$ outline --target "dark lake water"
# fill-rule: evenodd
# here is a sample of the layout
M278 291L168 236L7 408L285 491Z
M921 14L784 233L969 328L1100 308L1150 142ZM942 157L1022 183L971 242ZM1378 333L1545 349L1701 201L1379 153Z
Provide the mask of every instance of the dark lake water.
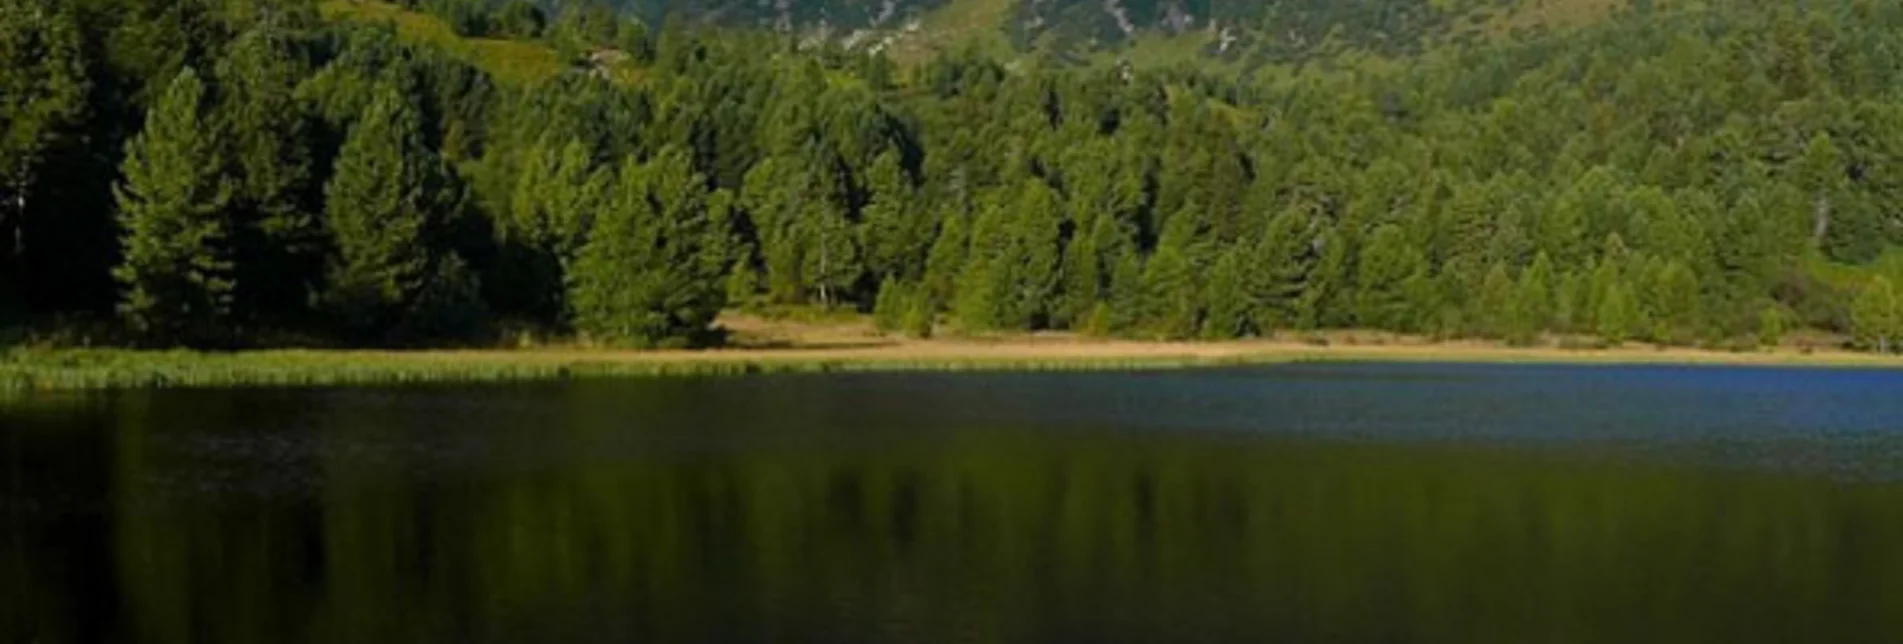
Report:
M60 397L0 404L0 642L1228 642L1874 642L1903 640L1903 373L1761 369L1490 366L1302 365L1228 370L1093 374L821 375L382 389L170 391Z

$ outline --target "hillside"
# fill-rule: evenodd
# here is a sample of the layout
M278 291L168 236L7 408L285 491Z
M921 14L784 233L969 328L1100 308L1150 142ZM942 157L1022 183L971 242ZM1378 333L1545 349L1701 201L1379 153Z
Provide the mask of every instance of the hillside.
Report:
M422 7L438 19L374 3L311 4L294 25L229 10L244 0L190 0L202 28L181 44L136 38L181 13L38 14L8 55L7 95L27 135L5 180L0 301L87 343L99 335L147 344L388 346L552 338L649 347L718 343L722 310L803 307L871 313L883 329L921 335L1062 332L1115 337L1219 340L1362 329L1458 340L1747 348L1818 330L1865 350L1892 351L1903 337L1903 169L1902 6L1870 0L1688 2L1668 10L1575 0L1506 5L1420 4L1276 4L1234 20L1293 27L1285 55L1259 43L1219 64L1187 16L1133 30L1130 41L1064 53L1065 18L1031 41L1009 31L1022 10L1083 12L1082 5L955 1L919 14L916 35L948 34L902 61L754 28L649 28L600 9L539 18L527 4L501 5L485 30L436 4ZM109 42L108 65L92 68L65 42ZM1175 7L1145 4L1147 23ZM602 65L638 70L636 84Z
M1320 56L1357 52L1389 56L1416 53L1440 45L1531 34L1595 23L1635 9L1634 0L1275 0L1257 2L1229 0L782 0L774 3L695 0L684 2L618 0L620 8L656 25L671 12L686 19L712 24L796 32L807 38L891 49L913 57L928 51L953 51L974 45L989 51L1040 52L1068 58L1123 57L1140 65L1188 60L1181 52L1192 52L1198 57L1253 64L1300 62ZM1640 10L1650 10L1669 0L1637 0ZM1153 54L1160 51L1178 52L1159 62Z
M413 43L439 48L479 67L498 79L508 82L527 83L547 79L561 72L567 65L553 49L539 43L489 38L470 38L459 36L443 19L427 14L408 10L392 4L354 0L325 0L318 7L325 20L372 25L392 25L400 38Z

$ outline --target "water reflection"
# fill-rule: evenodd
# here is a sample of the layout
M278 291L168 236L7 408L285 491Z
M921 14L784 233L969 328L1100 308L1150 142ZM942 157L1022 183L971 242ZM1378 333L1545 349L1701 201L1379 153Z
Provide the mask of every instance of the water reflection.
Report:
M1876 641L1903 630L1903 490L1892 484L1639 458L1586 445L1541 449L1458 442L1406 443L987 424L854 388L826 396L809 384L731 394L709 383L378 393L251 392L135 394L96 400L73 412L13 415L5 437L5 554L0 554L0 641L246 642L933 641Z

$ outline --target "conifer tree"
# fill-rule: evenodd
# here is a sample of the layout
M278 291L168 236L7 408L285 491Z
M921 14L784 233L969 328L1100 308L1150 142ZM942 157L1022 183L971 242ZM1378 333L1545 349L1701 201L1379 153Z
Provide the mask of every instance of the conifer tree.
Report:
M1243 251L1238 246L1222 253L1211 268L1203 298L1206 315L1203 324L1202 337L1209 339L1224 339L1241 337L1254 332L1254 323L1250 315L1261 308L1253 301L1244 272Z
M592 235L579 254L568 280L576 328L599 341L647 346L680 346L701 340L725 302L724 278L732 259L727 220L732 198L727 192L708 194L704 177L695 172L686 150L669 146L645 164L627 162Z
M1377 229L1360 259L1358 274L1358 309L1356 313L1359 323L1371 328L1391 330L1406 330L1410 325L1411 312L1404 284L1417 273L1425 270L1424 260L1418 251L1409 244L1402 230L1396 226L1385 225Z
M292 319L303 312L319 272L323 231L320 224L313 179L315 175L311 126L295 94L296 85L312 73L310 62L292 35L273 27L261 27L241 35L217 66L220 94L217 115L230 134L228 138L235 180L234 252L248 279L238 280L237 306L252 316Z
M600 205L611 175L606 168L597 168L588 146L579 140L572 140L559 146L541 144L531 150L527 164L519 176L512 207L514 221L510 229L522 235L535 247L554 256L558 262L565 264L573 260L594 226L593 219Z
M868 270L880 278L894 277L917 279L922 269L929 240L923 236L913 219L913 201L910 188L896 153L888 151L876 158L868 173L870 201L863 209L863 242Z
M1303 237L1306 227L1305 215L1297 211L1287 211L1274 216L1245 257L1249 265L1244 277L1250 292L1250 299L1258 308L1249 315L1260 332L1297 326L1301 319L1300 305L1312 257L1311 246Z
M1522 274L1516 288L1512 312L1512 322L1508 335L1510 341L1518 343L1528 343L1537 338L1538 334L1550 327L1554 316L1554 297L1551 285L1553 268L1550 259L1544 252L1536 256L1535 261Z
M934 307L926 294L917 290L913 290L900 323L900 328L910 337L923 339L931 337L934 332L935 312Z
M1106 216L1092 216L1087 219L1088 223L1065 248L1062 263L1061 301L1054 306L1052 312L1052 326L1064 328L1079 328L1084 324L1095 305L1103 300L1105 276L1102 248L1111 241L1113 223Z
M440 255L436 244L452 201L443 167L422 141L420 116L408 97L387 84L352 128L335 162L333 174L325 189L325 225L333 250L327 262L327 283L320 299L322 307L348 336L366 340L385 340L424 288Z
M119 310L133 330L158 342L205 341L225 322L230 309L234 278L229 241L231 228L227 210L234 189L225 173L220 124L210 117L206 85L190 67L176 77L147 116L145 128L129 143L123 167L124 183L116 190L124 260L112 273L125 289Z
M1579 273L1567 272L1559 280L1557 289L1554 293L1552 326L1558 331L1570 333L1579 331L1584 320L1588 319L1587 310L1587 285Z
M928 255L923 290L927 299L937 305L952 303L959 272L967 260L968 242L966 231L966 217L961 213L954 212L945 216Z
M1142 282L1143 311L1151 333L1164 338L1179 339L1193 336L1200 329L1201 317L1197 277L1192 248L1193 224L1189 215L1180 213L1172 221L1155 251L1144 267Z
M1349 281L1354 278L1357 255L1354 249L1354 238L1338 229L1324 230L1316 243L1320 249L1314 270L1310 272L1302 290L1302 297L1297 306L1296 328L1305 329L1346 326L1356 320L1358 298Z
M854 289L864 271L864 260L857 227L834 203L822 200L808 218L803 219L798 227L803 262L799 273L809 282L806 290L816 296L822 306L828 307L853 301Z
M909 289L902 283L891 277L887 277L880 285L873 312L875 327L882 331L890 332L899 330L911 304L912 296Z
M822 264L836 276L838 261L831 257L808 259L808 255L819 255L812 242L823 237L812 233L831 233L827 241L834 255L842 244L852 243L841 236L849 230L836 221L821 221L827 209L826 197L818 184L817 170L797 156L775 155L762 160L746 173L741 202L756 232L765 270L768 294L777 303L790 304L804 302L809 290L819 280L810 272Z
M1504 264L1496 262L1490 267L1482 280L1474 305L1474 309L1469 319L1476 323L1475 332L1488 337L1513 339L1515 317L1516 287Z
M994 197L985 201L972 225L968 258L955 284L954 311L961 327L967 331L992 331L1004 327L1011 316L1012 296L1015 268L1012 264L1013 237L1007 221L1009 215Z
M1626 341L1630 335L1635 306L1630 288L1622 282L1615 281L1606 287L1599 299L1595 318L1597 333L1603 341L1610 345L1616 346Z
M754 305L759 289L760 276L758 271L754 266L753 249L751 245L743 242L737 244L734 253L734 262L725 281L726 300L729 305L741 308L749 308Z
M1105 333L1114 334L1126 334L1138 331L1147 321L1145 290L1145 262L1132 246L1125 245L1118 248L1114 254L1107 306L1093 310L1092 326ZM1108 316L1097 316L1099 310L1107 310Z
M1666 344L1688 344L1698 336L1701 300L1697 277L1681 260L1673 259L1662 263L1653 274L1653 282L1649 288L1652 301L1649 307L1653 312L1654 340Z
M1903 311L1891 281L1885 277L1879 276L1872 279L1862 287L1853 303L1851 313L1852 328L1858 344L1866 349L1882 353L1889 353L1896 350L1899 339L1903 337Z
M1011 244L1008 257L1003 259L1011 268L1011 297L1005 323L1012 327L1021 329L1048 326L1053 308L1058 298L1062 263L1064 215L1059 203L1057 194L1041 181L1035 179L1024 182L1013 205Z
M29 204L33 201L47 152L75 138L71 129L87 111L86 97L90 86L83 57L80 31L70 12L51 0L0 0L0 267L10 268L13 256L23 251L25 222ZM4 297L7 284L0 283L0 297Z

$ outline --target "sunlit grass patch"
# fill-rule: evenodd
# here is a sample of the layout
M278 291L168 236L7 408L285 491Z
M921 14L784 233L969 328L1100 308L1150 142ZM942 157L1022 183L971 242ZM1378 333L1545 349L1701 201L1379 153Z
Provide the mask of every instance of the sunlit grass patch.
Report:
M376 24L393 24L401 38L414 42L438 47L477 66L502 81L519 84L531 84L556 76L564 70L565 64L553 49L536 43L497 39L463 37L455 33L449 24L433 16L407 10L393 4L344 0L330 0L320 4L320 11L326 20Z

